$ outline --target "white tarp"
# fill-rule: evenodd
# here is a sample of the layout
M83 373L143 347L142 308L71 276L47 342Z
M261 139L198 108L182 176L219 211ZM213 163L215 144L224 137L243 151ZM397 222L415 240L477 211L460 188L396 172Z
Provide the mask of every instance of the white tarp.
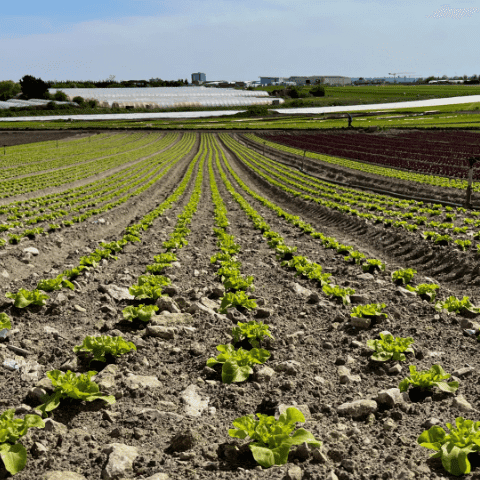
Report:
M475 95L471 96L465 96L415 101L392 103L348 106L320 107L304 108L282 109L274 109L276 112L288 114L312 114L353 111L384 110L399 108L432 107L443 105L466 104L480 102L480 95ZM127 114L74 115L19 117L8 117L0 118L0 121L33 121L66 120L70 119L81 120L120 120L135 119L192 118L215 117L226 115L233 115L243 110L227 111L174 112L137 113Z

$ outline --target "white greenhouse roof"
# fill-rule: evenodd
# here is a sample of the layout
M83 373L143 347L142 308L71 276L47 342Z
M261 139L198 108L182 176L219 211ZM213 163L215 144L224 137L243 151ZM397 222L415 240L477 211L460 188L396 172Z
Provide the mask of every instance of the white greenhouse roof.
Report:
M179 118L194 118L215 117L227 115L233 115L243 110L227 110L225 111L172 112L138 113L86 115L66 115L44 116L16 117L6 117L0 118L0 121L34 121L67 120L71 119L78 120L113 120ZM480 102L480 95L466 96L406 102L363 105L303 108L281 109L274 109L276 112L289 114L312 114L353 111L384 110L399 108L419 107L447 105ZM7 102L0 102L0 109L2 104Z
M209 107L264 104L266 99L271 103L268 93L264 91L254 92L256 91L200 87L164 87L142 88L80 88L58 89L48 89L53 94L60 90L72 99L76 96L80 96L85 99L94 99L100 102L106 102L110 107L114 102L124 107L130 103L141 103L155 107L175 108L177 104L185 104L177 106L182 107L191 106L186 104L197 104L192 106L204 106Z

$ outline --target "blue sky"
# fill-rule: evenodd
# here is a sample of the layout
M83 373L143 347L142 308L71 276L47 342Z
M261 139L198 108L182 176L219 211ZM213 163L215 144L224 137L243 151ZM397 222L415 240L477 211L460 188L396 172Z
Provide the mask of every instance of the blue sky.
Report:
M258 80L259 76L321 75L339 75L355 77L387 76L391 72L415 72L413 76L480 75L480 56L478 48L480 17L480 0L467 0L463 2L388 0L104 0L72 2L46 0L42 2L28 0L24 2L7 2L0 11L0 80L18 80L27 73L48 80L102 80L114 74L117 80L158 78L168 79L191 78L191 72L205 72L208 80Z

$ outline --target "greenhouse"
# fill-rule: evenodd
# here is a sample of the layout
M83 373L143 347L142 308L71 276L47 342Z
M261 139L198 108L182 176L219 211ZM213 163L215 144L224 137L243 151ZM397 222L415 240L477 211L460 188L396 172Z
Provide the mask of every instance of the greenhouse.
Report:
M78 95L86 100L96 99L101 106L123 108L170 108L207 107L216 107L262 105L268 105L274 102L283 104L283 100L273 99L264 91L254 91L216 88L201 87L164 87L142 88L84 88L50 89L49 93L54 94L58 91L63 91L71 100Z

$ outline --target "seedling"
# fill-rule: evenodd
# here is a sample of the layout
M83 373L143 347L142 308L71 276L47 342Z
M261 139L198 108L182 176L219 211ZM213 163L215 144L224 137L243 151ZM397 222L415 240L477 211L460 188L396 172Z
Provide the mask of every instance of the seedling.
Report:
M69 281L63 278L65 276L62 274L57 277L53 279L47 280L42 280L37 284L37 289L42 291L49 292L57 290L61 290L63 288L68 288L74 291L74 285Z
M234 438L243 439L248 437L255 442L248 445L256 462L264 468L268 468L274 465L281 465L286 464L288 460L288 456L291 446L305 443L313 448L320 448L322 444L320 441L316 440L312 433L303 429L298 429L290 436L295 428L297 422L304 423L305 419L304 415L297 409L293 407L288 407L285 412L280 415L277 421L274 416L268 416L263 414L257 413L258 421L253 414L237 418L233 423L234 429L229 429L229 436Z
M128 321L132 321L136 319L146 322L150 321L155 312L158 311L158 307L154 305L147 305L141 304L137 307L133 306L128 306L122 311L124 319Z
M37 306L42 306L46 304L46 300L50 297L43 293L38 290L29 291L25 289L21 288L16 294L9 292L5 294L6 297L14 300L14 306L17 308L24 308L30 305Z
M90 402L98 399L103 400L110 404L116 403L114 396L105 396L100 393L98 385L90 379L98 372L90 371L86 374L80 374L77 376L74 372L68 371L64 373L58 370L48 371L47 375L55 389L53 394L44 398L45 402L41 405L37 407L42 413L44 417L48 416L47 413L57 408L60 404L60 400L64 398L70 398Z
M171 280L166 277L155 275L142 275L138 278L137 285L132 285L129 289L129 293L134 296L138 300L145 299L156 300L162 296L162 289L163 287L171 284Z
M455 296L451 296L443 302L438 302L435 306L438 312L444 309L449 313L469 314L476 314L480 313L480 308L472 305L468 296L464 296L462 300L457 299Z
M222 353L215 358L208 359L206 366L212 367L218 364L222 364L222 383L244 382L253 372L252 368L254 364L263 364L270 356L270 352L264 349L254 348L251 350L245 350L240 347L237 351L232 344L226 344L215 347Z
M343 304L346 305L350 304L350 300L349 295L355 294L355 290L351 288L343 288L337 285L333 286L328 284L324 284L322 288L323 292L328 296L332 296L341 299Z
M365 263L363 264L362 265L362 270L365 272L373 273L373 271L377 270L384 271L385 269L385 262L384 264L381 260L375 259L367 259Z
M469 240L462 240L458 239L454 241L455 245L456 243L462 251L466 251L467 249L471 247L471 241Z
M448 383L442 381L451 377L451 374L446 374L440 365L434 365L428 370L417 372L415 365L410 365L409 368L410 372L410 376L401 381L399 385L400 392L406 392L411 384L414 388L418 388L424 390L430 390L435 387L444 392L452 393L456 391L459 385L456 381Z
M357 264L361 264L363 258L364 259L366 257L363 253L356 251L352 251L348 256L344 257L344 260L348 262L356 263Z
M136 351L136 346L131 342L126 342L122 337L100 336L96 337L88 336L84 338L82 345L73 347L74 353L84 352L89 353L93 356L92 361L97 361L106 362L105 356L108 355L116 357L134 350Z
M273 339L268 325L264 325L263 322L257 322L253 320L246 323L238 322L237 326L232 329L232 335L234 343L237 343L246 338L252 347L259 348L261 342L265 337L269 337Z
M226 293L224 297L222 298L219 313L226 313L228 308L235 307L239 307L247 309L253 309L257 307L257 303L254 299L250 299L245 292L240 290L240 291L234 293L232 292Z
M15 409L11 409L5 411L0 417L0 456L6 469L12 476L19 472L25 467L27 459L27 451L23 445L16 442L26 434L29 428L44 428L45 424L39 415L25 415L24 419L14 419Z
M412 280L417 271L411 268L406 268L408 269L400 269L396 271L392 272L392 281L396 283L407 284Z
M9 317L6 313L2 312L1 314L0 312L0 331L6 329L8 330L12 328L11 322Z
M386 304L382 303L383 304L370 304L357 306L352 308L350 316L359 318L366 317L372 317L383 316L384 318L388 318L388 315L386 313L382 313L382 309L386 308Z
M439 286L435 284L419 284L416 288L409 285L405 285L407 290L414 292L422 298L429 301L429 302L433 302L436 296L436 292L439 288Z
M440 458L443 466L447 472L457 476L470 473L471 469L471 465L468 459L468 454L475 452L480 452L480 422L474 422L471 420L466 420L462 417L455 418L456 428L451 423L446 423L446 427L451 431L447 434L443 428L436 425L425 431L418 437L417 443L422 446L429 449L435 450L437 453L431 455L432 458Z
M386 334L380 333L381 340L375 339L367 340L367 347L375 351L371 357L372 360L384 362L387 361L405 361L406 359L405 353L414 353L413 348L409 346L415 341L411 337L403 338L399 337L395 338L390 334Z

